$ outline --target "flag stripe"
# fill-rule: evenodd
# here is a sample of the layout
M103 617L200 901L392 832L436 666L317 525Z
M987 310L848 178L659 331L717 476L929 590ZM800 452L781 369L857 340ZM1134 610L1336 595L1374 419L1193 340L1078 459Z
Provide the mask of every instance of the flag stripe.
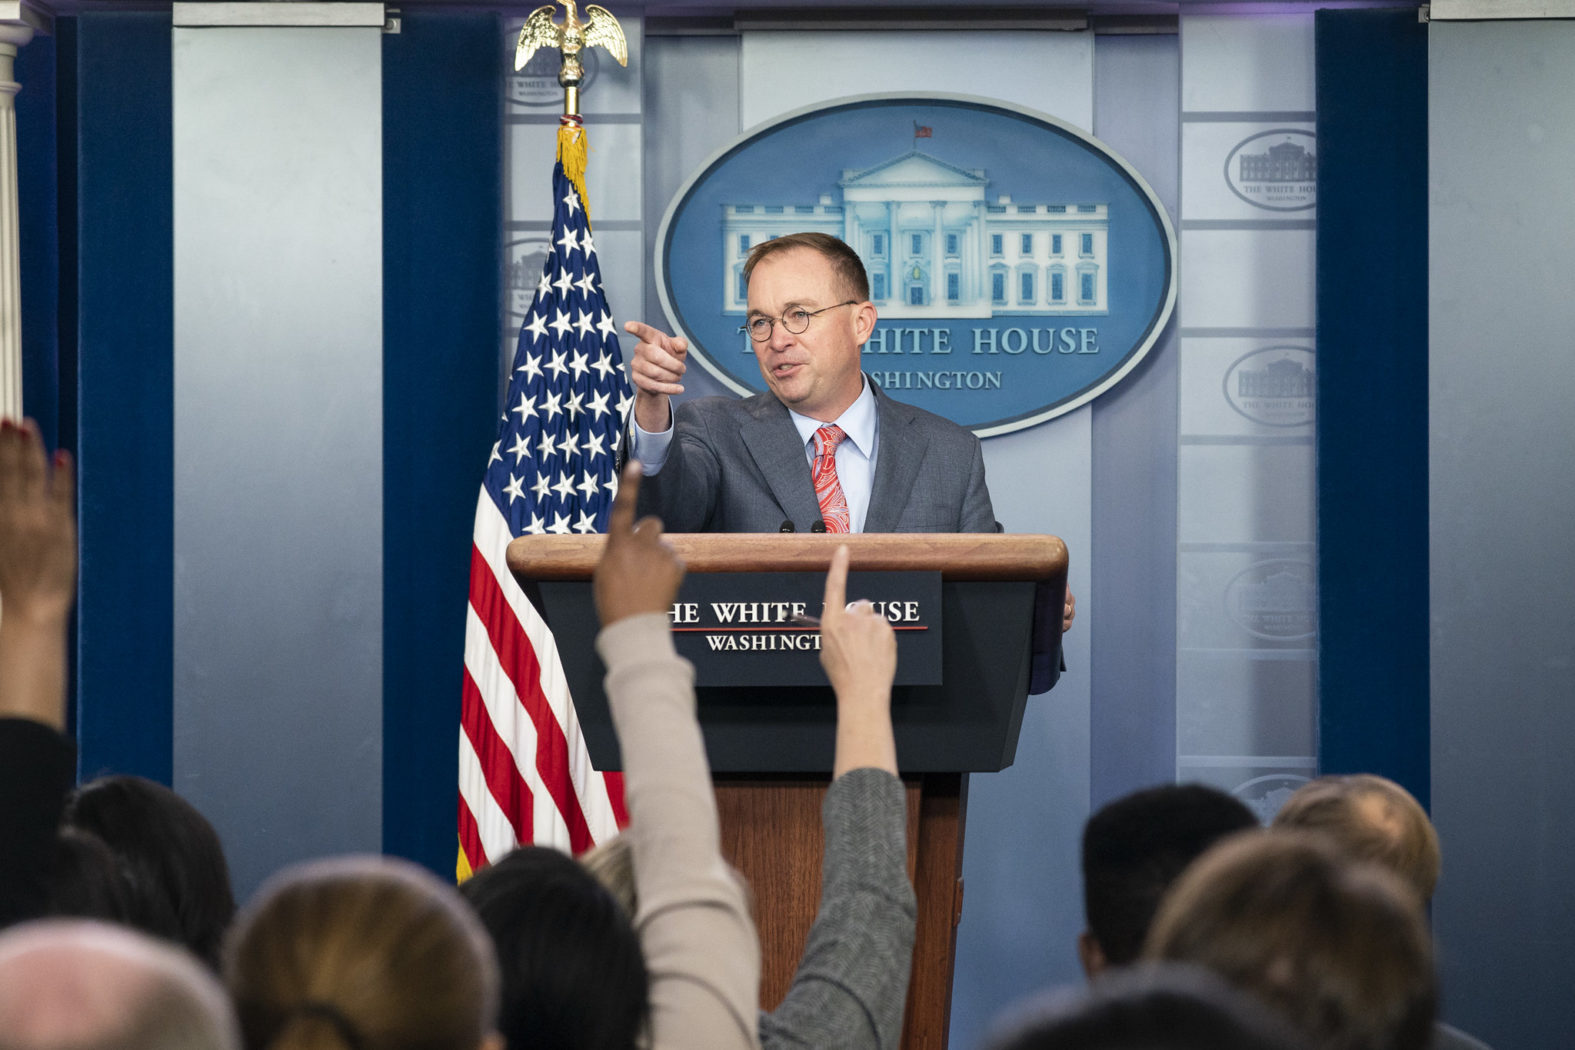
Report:
M537 686L543 675L535 652L480 553L473 553L471 593L471 602L486 629L501 668L513 683L520 704L535 727L535 764L545 787L568 826L571 850L579 853L593 844L579 801L569 776L569 758L566 738L546 697Z
M460 797L476 822L481 848L477 853L468 857L472 870L479 870L489 862L500 858L516 845L519 840L508 817L487 789L479 758L461 729L460 742Z
M525 632L531 650L538 657L540 696L544 698L568 744L571 757L570 777L593 841L605 841L629 821L622 803L622 775L598 773L591 765L558 658L555 637L506 566L506 550L510 537L504 518L483 491L478 503L475 551L486 563L501 595Z

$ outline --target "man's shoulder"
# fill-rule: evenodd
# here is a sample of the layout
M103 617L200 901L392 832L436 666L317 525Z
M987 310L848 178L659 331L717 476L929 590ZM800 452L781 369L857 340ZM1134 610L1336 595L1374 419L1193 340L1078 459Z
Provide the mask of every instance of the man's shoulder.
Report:
M978 439L970 430L942 416L891 397L876 387L877 403L883 423L890 422L899 423L920 430L933 440L950 441L968 445L976 444Z

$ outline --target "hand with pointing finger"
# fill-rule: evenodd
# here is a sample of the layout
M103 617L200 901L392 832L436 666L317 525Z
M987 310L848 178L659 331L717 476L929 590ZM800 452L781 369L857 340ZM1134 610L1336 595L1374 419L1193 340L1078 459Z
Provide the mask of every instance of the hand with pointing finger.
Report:
M835 552L826 581L821 628L821 661L836 695L838 711L833 777L853 769L869 766L893 773L898 773L890 706L897 659L896 636L889 622L865 600L848 605L845 593L850 551L843 545Z
M624 469L610 514L606 545L593 577L593 593L600 621L604 628L622 619L650 612L667 612L675 600L685 571L683 561L662 538L662 522L652 515L635 522L635 507L642 476L641 463L631 460Z
M625 331L637 338L630 362L630 377L636 389L634 408L635 421L644 431L661 434L671 426L670 397L685 392L681 380L686 370L687 340L670 335L642 322L630 321L624 324Z

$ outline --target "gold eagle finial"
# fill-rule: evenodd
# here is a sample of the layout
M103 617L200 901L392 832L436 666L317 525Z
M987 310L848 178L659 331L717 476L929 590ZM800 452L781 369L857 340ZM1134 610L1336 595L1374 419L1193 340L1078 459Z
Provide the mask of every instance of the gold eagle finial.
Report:
M622 66L627 66L627 42L617 19L606 9L594 3L585 7L585 21L580 21L575 0L561 0L565 10L565 19L561 25L553 21L555 5L541 6L528 16L520 32L515 57L515 70L522 70L539 48L554 47L560 51L562 60L558 81L566 90L565 113L577 114L578 89L585 75L579 55L584 48L604 46Z

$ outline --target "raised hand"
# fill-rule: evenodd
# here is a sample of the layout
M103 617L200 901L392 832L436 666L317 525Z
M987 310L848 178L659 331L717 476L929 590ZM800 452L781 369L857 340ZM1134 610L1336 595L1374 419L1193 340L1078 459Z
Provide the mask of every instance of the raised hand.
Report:
M661 520L651 515L635 523L635 506L642 475L640 462L631 460L624 469L610 515L606 545L593 577L593 591L599 618L604 628L624 618L651 612L667 612L675 600L685 571L683 561L663 538Z
M685 391L681 381L686 369L687 341L641 322L628 321L623 328L637 339L630 361L630 376L636 391L634 407L635 420L642 429L652 433L659 433L669 429L671 418L669 398Z
M892 685L897 661L896 638L890 623L865 600L848 605L845 596L850 551L843 545L835 553L827 576L821 622L821 662L837 696L838 712L834 777L854 768L872 766L897 774L896 754L890 711Z
M50 467L36 423L30 420L19 425L9 421L0 423L0 599L5 617L17 616L52 624L65 622L74 598L77 560L72 463L68 452L58 451Z
M30 421L20 424L0 421L0 717L22 717L59 729L64 727L69 610L74 599L77 561L72 462L68 453L58 452L50 466L36 425Z

